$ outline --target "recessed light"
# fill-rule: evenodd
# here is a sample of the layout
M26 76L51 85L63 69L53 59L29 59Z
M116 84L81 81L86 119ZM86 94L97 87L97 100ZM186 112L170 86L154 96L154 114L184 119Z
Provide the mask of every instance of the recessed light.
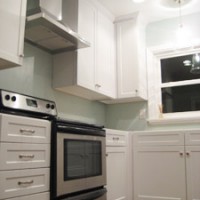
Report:
M140 3L144 2L144 0L131 0L135 3Z

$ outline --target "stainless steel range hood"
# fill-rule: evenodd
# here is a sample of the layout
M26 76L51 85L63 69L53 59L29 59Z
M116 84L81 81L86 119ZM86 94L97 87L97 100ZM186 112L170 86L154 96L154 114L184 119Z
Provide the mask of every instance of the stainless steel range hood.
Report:
M90 43L88 42L77 33L75 32L67 26L63 24L61 20L62 18L62 0L28 0L27 9L26 27L25 32L25 40L30 43L39 47L51 53L57 53L69 50L73 50L90 46Z

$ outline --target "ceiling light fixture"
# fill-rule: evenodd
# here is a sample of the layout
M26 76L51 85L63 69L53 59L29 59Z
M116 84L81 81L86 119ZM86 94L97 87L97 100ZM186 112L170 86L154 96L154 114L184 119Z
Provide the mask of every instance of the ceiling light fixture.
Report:
M144 2L144 0L131 0L135 3L140 3Z
M190 60L185 60L183 61L183 65L187 67L187 66L191 66L190 73L195 74L200 74L200 53L197 53L192 55L192 59Z
M182 3L184 3L184 0L172 0L176 3L178 3L178 27L176 33L177 44L180 46L187 42L188 42L189 37L190 35L190 31L186 28L185 27L184 25L183 27L182 12Z
M175 3L176 1L179 5L179 28L182 28L183 27L182 18L182 7L181 3L182 5L182 0L175 0Z
M198 54L194 54L192 58L192 66L190 72L194 74L200 74L200 54L196 53Z

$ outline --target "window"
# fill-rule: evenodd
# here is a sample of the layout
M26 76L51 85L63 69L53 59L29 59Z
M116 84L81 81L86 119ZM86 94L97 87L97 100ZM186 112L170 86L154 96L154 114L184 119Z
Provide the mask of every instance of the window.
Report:
M200 49L186 48L188 49L178 49L180 50L169 49L161 50L157 49L152 50L148 50L147 54L148 72L148 88L149 96L148 100L149 116L150 120L153 119L170 119L187 118L200 117Z
M161 101L163 110L163 113L171 113L180 112L195 111L200 110L199 104L200 102L200 87L199 80L196 82L192 81L200 78L200 68L198 74L198 69L194 71L192 66L197 63L200 64L200 59L199 54L191 54L187 55L167 58L160 60L161 74ZM192 63L193 57L196 57L196 63ZM198 66L196 64L196 69Z

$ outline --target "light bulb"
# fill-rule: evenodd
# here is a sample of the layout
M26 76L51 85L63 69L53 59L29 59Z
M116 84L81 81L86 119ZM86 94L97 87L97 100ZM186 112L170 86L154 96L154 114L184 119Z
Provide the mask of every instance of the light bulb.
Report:
M200 61L200 59L199 54L195 54L195 60L198 64Z
M134 3L140 3L144 2L144 0L133 0Z

